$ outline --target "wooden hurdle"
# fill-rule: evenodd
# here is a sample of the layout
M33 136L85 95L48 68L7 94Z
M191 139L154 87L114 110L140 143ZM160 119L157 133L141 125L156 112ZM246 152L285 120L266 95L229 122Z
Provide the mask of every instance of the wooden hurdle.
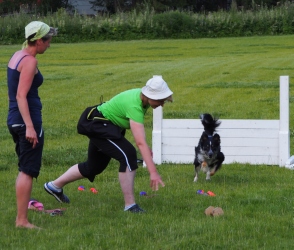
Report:
M290 155L289 111L289 76L280 76L280 120L243 120L221 119L221 124L217 131L221 137L221 149L225 156L224 164L237 163L259 164L285 166L285 164ZM204 128L199 119L163 119L163 114L162 107L153 110L153 122L152 141L153 159L156 164L169 163L192 164L194 160L194 149L197 145Z

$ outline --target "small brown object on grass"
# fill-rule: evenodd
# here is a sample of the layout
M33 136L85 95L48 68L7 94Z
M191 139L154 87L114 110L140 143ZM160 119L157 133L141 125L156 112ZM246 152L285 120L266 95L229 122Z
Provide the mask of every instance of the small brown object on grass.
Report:
M214 217L219 216L224 214L224 210L223 212L222 208L218 207L208 206L210 207L206 208L205 213L207 216L212 216Z
M208 216L212 216L212 215L214 208L213 206L209 206L205 211L205 214Z
M217 207L213 210L212 215L213 216L220 216L224 214L224 211L221 209L223 208Z

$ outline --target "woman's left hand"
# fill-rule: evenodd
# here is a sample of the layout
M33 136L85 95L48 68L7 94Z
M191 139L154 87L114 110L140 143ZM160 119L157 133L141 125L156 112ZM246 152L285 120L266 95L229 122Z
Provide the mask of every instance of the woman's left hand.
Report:
M32 148L36 148L35 147L38 142L38 140L36 132L34 128L28 128L27 126L26 133L26 138L29 142L33 144Z

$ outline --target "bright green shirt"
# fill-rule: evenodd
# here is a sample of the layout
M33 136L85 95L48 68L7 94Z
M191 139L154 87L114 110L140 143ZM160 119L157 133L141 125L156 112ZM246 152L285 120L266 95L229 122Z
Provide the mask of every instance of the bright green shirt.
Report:
M98 110L102 112L103 116L108 119L113 123L124 129L130 129L130 120L143 124L144 122L144 116L149 106L143 109L142 100L140 99L141 89L137 89L133 89L122 92L114 97L108 101L99 106L98 105Z

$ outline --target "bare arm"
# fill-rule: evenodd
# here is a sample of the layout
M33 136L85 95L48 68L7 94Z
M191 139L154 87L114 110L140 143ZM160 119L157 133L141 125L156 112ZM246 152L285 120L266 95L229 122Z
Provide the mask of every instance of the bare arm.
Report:
M144 125L131 120L130 121L130 125L133 136L134 136L135 142L142 156L142 157L146 164L148 170L150 174L150 185L153 191L154 190L158 190L158 185L161 184L164 188L164 184L159 174L158 173L155 165L152 158L152 152L149 147L146 141Z
M33 144L33 148L35 147L38 142L38 140L36 132L33 125L29 110L27 98L27 95L31 87L34 76L36 72L37 62L37 61L34 57L30 56L24 58L20 64L18 69L20 72L20 76L19 83L17 91L16 99L18 104L19 110L26 126L26 139Z

